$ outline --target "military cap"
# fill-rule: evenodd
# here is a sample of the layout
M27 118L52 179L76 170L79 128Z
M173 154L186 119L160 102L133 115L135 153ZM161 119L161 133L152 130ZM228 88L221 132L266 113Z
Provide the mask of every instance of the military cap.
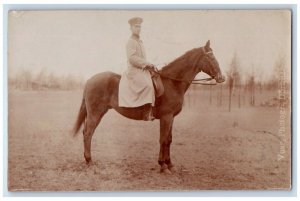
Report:
M129 19L128 23L131 25L136 24L141 24L143 21L143 19L139 17L135 17L130 19Z

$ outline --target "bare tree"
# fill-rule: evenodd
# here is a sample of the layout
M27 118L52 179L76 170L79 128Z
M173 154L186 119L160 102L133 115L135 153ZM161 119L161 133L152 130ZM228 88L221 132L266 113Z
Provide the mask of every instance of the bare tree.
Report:
M237 56L237 54L235 53L231 61L230 68L228 72L227 73L228 80L229 96L229 111L231 111L232 93L233 95L234 86L238 88L240 88L240 79L241 81L239 70L239 64ZM240 97L239 95L239 99L240 101ZM239 104L240 106L240 102L239 100ZM240 91L239 94L240 96Z
M39 86L40 87L44 85L46 85L47 71L47 69L45 68L41 68L40 72L37 74L34 80Z
M278 89L279 87L280 82L282 74L285 72L286 63L286 59L283 57L279 57L275 63L274 68L273 66L274 71L273 69L273 74L270 80L269 81L270 88L274 89Z
M250 75L248 75L247 82L247 88L250 94L250 104L251 106L255 106L255 82L256 82L254 74L254 69L252 64L252 70Z
M242 85L241 87L242 83L241 80L241 76L237 68L236 74L235 72L234 83L235 88L238 92L238 107L241 108L241 89Z
M15 81L16 79L16 84L17 88L25 90L31 89L32 78L33 76L32 72L28 70L24 70L24 69L20 71L16 76Z
M209 88L210 94L210 105L212 105L212 85L210 85L210 90Z
M250 104L251 106L255 106L255 80L254 75L251 75L250 78L249 82L250 88Z
M222 86L224 85L220 85L219 99L219 106L222 106L222 100L223 96L222 89L223 91L222 87L223 88Z

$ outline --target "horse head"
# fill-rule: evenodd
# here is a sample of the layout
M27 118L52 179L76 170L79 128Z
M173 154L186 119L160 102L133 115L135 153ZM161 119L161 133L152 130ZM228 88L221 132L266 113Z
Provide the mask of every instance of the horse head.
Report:
M204 46L200 48L202 52L203 56L199 60L199 71L203 71L205 73L209 75L214 79L215 79L217 83L221 83L225 81L225 77L223 76L219 67L219 64L213 53L213 52L210 46L210 40L208 40L205 46Z

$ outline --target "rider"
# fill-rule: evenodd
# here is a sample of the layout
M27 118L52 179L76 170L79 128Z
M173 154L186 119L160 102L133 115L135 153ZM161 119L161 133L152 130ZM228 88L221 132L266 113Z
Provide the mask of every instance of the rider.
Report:
M132 34L127 43L126 47L128 68L123 74L120 81L119 90L119 107L138 107L143 106L143 120L147 121L154 120L152 110L152 106L154 106L155 98L155 94L150 72L148 70L154 69L154 65L146 61L146 56L144 47L143 43L140 39L141 24L143 21L143 19L139 17L134 17L129 20L130 27Z

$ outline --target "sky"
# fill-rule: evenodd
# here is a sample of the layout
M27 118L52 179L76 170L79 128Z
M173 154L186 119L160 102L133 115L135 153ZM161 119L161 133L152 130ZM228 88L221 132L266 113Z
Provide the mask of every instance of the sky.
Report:
M112 71L120 74L127 68L126 43L131 34L128 21L132 17L138 16L143 18L141 37L145 46L148 61L160 67L172 61L191 49L204 46L208 39L224 75L228 71L232 58L237 55L240 71L243 77L253 73L263 80L269 79L273 74L274 64L281 58L285 59L287 72L290 73L291 53L291 13L287 10L176 10L159 10L154 11L146 10L110 10L64 11L10 11L8 26L8 69L9 75L13 75L23 70L29 70L36 74L42 70L59 75L70 75L79 76L86 79L97 73L105 71Z

